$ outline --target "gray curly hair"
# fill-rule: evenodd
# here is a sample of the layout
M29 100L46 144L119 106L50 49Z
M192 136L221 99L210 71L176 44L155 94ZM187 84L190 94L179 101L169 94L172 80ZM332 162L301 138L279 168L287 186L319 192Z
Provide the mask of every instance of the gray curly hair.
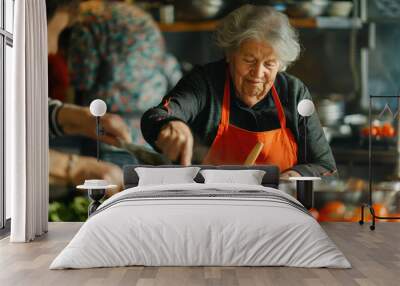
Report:
M300 46L297 32L290 24L288 18L285 14L278 12L274 8L266 6L256 6L247 4L235 10L225 17L218 26L215 35L216 44L224 51L226 55L235 51L239 48L242 42L249 39L253 39L266 42L271 45L278 57L280 64L280 71L284 70L297 59L300 53Z

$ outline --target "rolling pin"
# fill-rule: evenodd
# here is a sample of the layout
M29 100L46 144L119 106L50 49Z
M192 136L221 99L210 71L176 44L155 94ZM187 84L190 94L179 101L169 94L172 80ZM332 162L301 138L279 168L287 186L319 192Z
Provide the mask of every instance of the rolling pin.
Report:
M260 142L258 142L253 148L247 157L244 163L244 165L251 166L255 164L256 160L261 152L263 147L264 147L264 144Z

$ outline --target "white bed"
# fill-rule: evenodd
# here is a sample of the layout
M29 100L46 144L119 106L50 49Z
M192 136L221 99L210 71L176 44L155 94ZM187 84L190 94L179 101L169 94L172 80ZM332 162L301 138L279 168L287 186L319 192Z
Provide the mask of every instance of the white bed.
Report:
M139 186L127 189L115 195L103 203L98 210L81 228L74 238L52 263L49 269L108 267L135 265L156 266L277 266L351 268L350 264L342 253L330 239L315 219L292 197L276 189L262 186L234 184L203 184L193 183L158 186Z

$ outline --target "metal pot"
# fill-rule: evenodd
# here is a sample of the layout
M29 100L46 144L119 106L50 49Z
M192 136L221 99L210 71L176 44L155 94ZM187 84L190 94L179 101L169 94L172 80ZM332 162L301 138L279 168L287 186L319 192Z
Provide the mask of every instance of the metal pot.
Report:
M220 16L225 11L227 6L227 2L223 0L195 0L191 1L181 0L175 0L174 2L176 13L176 17L178 21L198 21L205 20L214 19Z
M337 125L343 116L344 114L344 102L342 101L336 101L328 99L325 99L317 103L317 108L319 117L323 126L330 126Z
M353 7L353 3L350 1L339 1L330 3L326 13L330 16L339 17L348 17Z
M311 1L291 2L286 4L286 11L285 11L290 17L301 18L316 17L322 15L325 11L329 4L329 1L325 0L309 0Z
M350 126L353 138L357 138L358 139L360 137L362 128L366 126L368 123L368 118L366 115L360 114L349 114L351 115L346 115L344 118L344 123Z
M381 203L388 207L391 212L395 211L395 212L399 211L398 207L400 207L397 203L398 197L400 193L400 181L388 181L384 182L381 182L373 186L372 199L374 204L375 203Z

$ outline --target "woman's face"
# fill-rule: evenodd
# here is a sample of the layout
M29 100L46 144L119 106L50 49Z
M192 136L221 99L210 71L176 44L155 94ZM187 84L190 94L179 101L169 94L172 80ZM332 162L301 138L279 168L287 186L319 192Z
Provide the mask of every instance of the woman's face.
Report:
M240 100L248 106L251 107L264 98L270 89L274 82L279 68L279 62L273 48L266 42L255 40L246 40L240 45L239 49L228 56L228 60L230 68L230 72L236 89L236 93Z

